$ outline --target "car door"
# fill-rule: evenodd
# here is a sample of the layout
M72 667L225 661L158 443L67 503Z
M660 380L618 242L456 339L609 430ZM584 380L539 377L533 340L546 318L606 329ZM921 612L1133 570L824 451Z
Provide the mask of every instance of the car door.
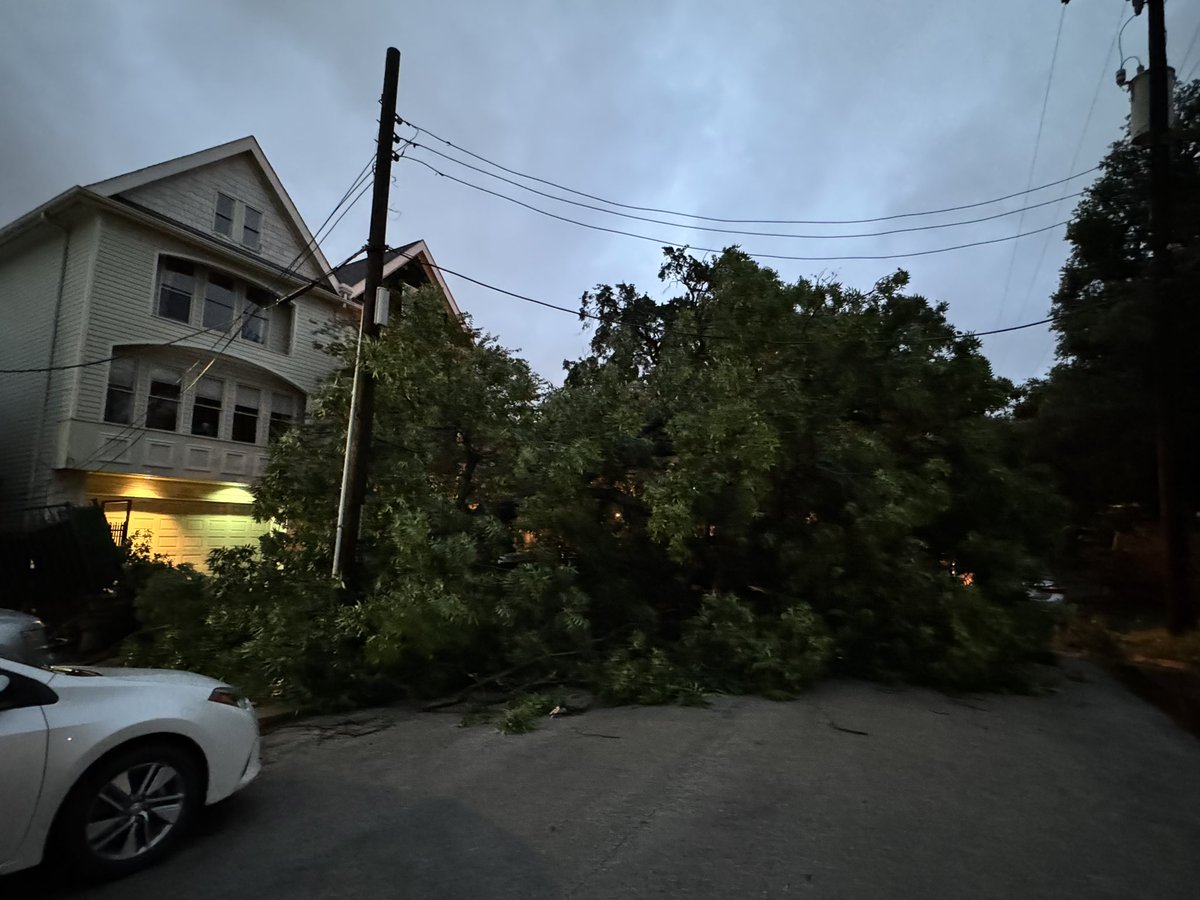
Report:
M43 783L48 739L48 728L42 705L55 696L44 683L17 670L27 668L0 659L0 788L0 873L19 848L35 812Z

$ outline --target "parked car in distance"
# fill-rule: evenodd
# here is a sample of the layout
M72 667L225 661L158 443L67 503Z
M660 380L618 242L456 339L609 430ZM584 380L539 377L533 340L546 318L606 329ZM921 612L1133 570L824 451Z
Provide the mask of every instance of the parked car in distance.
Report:
M226 798L252 781L260 771L258 725L252 704L229 685L201 675L167 670L50 666L31 661L26 630L13 639L15 617L5 617L0 630L0 876L36 865L45 857L58 858L74 874L91 881L121 876L156 862L176 847L201 807Z
M50 659L46 630L43 622L36 617L19 611L0 609L0 658L8 659L33 665L49 665Z

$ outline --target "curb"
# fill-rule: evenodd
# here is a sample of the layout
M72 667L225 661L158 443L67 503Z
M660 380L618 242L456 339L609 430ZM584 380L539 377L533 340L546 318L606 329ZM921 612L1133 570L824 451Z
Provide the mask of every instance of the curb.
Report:
M300 711L293 708L277 705L269 704L260 707L256 706L255 710L260 733L264 734L290 723L299 717Z

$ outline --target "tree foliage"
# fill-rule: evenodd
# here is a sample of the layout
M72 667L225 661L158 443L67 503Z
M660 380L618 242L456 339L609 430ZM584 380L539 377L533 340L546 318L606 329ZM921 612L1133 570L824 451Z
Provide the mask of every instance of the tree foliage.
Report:
M1051 466L1081 520L1112 503L1138 503L1152 509L1156 504L1154 393L1155 348L1150 283L1149 148L1123 140L1115 143L1101 164L1101 174L1084 195L1066 232L1072 249L1052 301L1058 362L1047 379L1031 383L1017 413L1035 454ZM1191 335L1200 325L1200 309L1193 300L1200 266L1200 81L1179 87L1176 98L1178 140L1172 151L1173 277L1167 286L1175 311L1176 327ZM1178 417L1184 444L1182 459L1193 458L1200 449L1200 359L1193 353L1177 374L1181 406ZM1199 498L1194 478L1187 498L1194 508Z
M332 377L316 399L306 424L278 442L256 494L256 513L279 524L257 552L225 551L194 587L202 602L186 607L225 674L307 702L349 702L401 690L428 695L477 683L525 692L545 683L580 683L620 702L688 701L711 689L791 695L829 671L967 687L1016 685L1021 662L1045 643L1040 620L1027 609L1023 586L1039 569L1038 553L1054 543L1057 506L1011 431L1012 385L993 376L976 340L950 327L943 306L906 292L907 276L898 271L864 293L833 283L785 282L735 249L707 261L668 249L661 275L678 293L661 304L629 285L602 286L583 296L581 313L595 324L589 353L569 365L563 386L551 390L491 339L450 322L431 290L406 299L405 316L365 351L379 385L370 495L363 528L364 590L349 597L328 576L350 371ZM135 650L194 665L178 627L174 644L143 640ZM345 336L329 348L349 360L351 348Z

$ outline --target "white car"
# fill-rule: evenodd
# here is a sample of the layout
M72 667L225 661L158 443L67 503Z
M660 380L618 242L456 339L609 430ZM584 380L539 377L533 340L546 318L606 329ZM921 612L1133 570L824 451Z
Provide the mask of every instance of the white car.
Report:
M252 705L231 687L213 679L185 672L147 669L46 667L15 661L0 654L0 876L35 865L48 855L60 859L75 875L92 880L117 877L147 866L173 850L201 806L221 801L249 783L260 771L258 725Z

